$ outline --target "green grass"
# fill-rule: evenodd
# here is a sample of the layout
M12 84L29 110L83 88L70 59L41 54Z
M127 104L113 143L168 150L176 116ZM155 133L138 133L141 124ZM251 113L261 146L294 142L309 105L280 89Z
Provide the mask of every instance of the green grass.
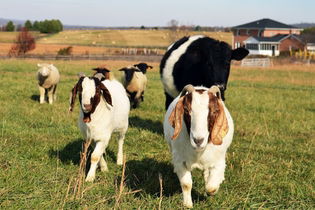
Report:
M301 71L304 67L297 67L288 69L275 68L270 70L247 68L233 68L226 94L226 103L235 121L235 135L228 153L225 180L216 196L206 196L201 170L193 170L193 199L195 209L243 208L292 209L315 209L314 179L315 123L315 74L314 67ZM52 105L38 103L38 92L35 79L36 61L1 60L0 66L0 209L55 209L59 208L72 209L105 209L114 208L121 178L122 168L115 164L117 148L116 135L114 135L107 150L106 158L110 172L104 173L97 171L94 184L84 184L83 198L75 200L71 199L72 181L67 197L67 189L70 181L76 178L78 172L82 138L77 126L78 104L72 114L67 113L69 93L76 81L77 72L90 72L90 68L100 64L92 61L81 62L65 61L54 61L62 76L58 91L58 101ZM148 71L148 89L145 94L145 100L137 110L132 110L130 114L130 123L124 146L126 157L126 178L124 192L141 191L136 193L124 194L117 208L124 209L158 209L160 198L159 172L163 175L163 197L161 205L163 209L182 209L182 197L178 180L170 163L170 155L163 137L162 123L164 112L164 96L158 72L158 64L154 63L155 71ZM108 66L112 69L118 69L129 62L109 62ZM120 77L119 72L114 71L116 78Z

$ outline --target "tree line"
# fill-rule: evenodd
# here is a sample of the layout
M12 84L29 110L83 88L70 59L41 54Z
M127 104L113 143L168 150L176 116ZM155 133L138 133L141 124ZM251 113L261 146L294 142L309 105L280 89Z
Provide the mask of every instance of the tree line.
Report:
M23 27L24 28L25 28L29 31L38 31L41 33L57 33L63 30L63 25L61 21L57 19L51 19L53 20L35 21L33 23L29 20L27 20L24 24L24 26L18 25L19 26L14 25L13 21L9 21L2 29L2 31L21 31Z

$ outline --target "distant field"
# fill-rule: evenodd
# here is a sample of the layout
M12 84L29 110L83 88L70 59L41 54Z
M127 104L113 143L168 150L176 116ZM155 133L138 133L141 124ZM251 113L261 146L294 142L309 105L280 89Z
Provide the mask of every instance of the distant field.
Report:
M163 136L162 122L164 114L164 96L159 74L158 63L149 63L155 67L148 72L148 88L145 94L145 100L138 109L130 112L130 125L126 135L124 150L126 157L126 169L123 193L117 203L122 171L122 167L116 166L117 136L113 136L108 148L106 158L110 170L106 174L97 170L95 183L84 184L80 198L73 199L73 183L77 175L82 138L77 125L79 107L77 102L73 114L68 113L69 92L76 82L78 72L91 73L91 68L103 64L113 71L117 79L121 78L121 73L116 70L136 62L118 61L52 61L59 68L62 77L58 89L58 101L52 105L46 104L40 105L38 101L38 93L35 77L36 68L37 60L12 60L0 61L0 64L0 189L0 209L158 209L161 201L161 209L182 209L182 196L179 184L170 161L171 157ZM271 68L244 68L233 66L226 96L226 104L230 111L235 123L235 136L228 152L225 179L217 195L209 197L205 192L203 176L200 170L193 171L193 198L195 209L315 209L315 203L315 157L315 65L305 66L292 65L290 66L275 66ZM162 176L162 196L160 193L159 172Z
M2 43L10 43L14 42L19 32L0 32L0 48ZM36 38L40 38L39 37L45 36L47 35L41 34L38 32L29 32Z
M164 48L170 45L171 42L186 35L199 34L203 34L220 40L225 41L230 44L232 40L232 34L223 32L200 32L184 31L174 32L167 30L71 30L69 31L68 30L40 39L37 43L46 44L63 44L76 45L74 44L83 45L99 45L113 47L117 46L120 47L151 47Z
M35 31L34 35L37 39L36 44L36 49L27 53L32 54L41 54L45 53L56 54L60 48L63 48L69 46L73 46L73 54L84 54L88 53L92 54L113 53L118 48L156 48L162 55L166 48L174 41L184 36L195 34L202 34L231 44L233 34L225 32L202 32L182 31L174 32L167 30L66 30L57 34L49 35L40 34ZM17 32L0 32L0 55L6 55L11 47L11 43L14 42Z

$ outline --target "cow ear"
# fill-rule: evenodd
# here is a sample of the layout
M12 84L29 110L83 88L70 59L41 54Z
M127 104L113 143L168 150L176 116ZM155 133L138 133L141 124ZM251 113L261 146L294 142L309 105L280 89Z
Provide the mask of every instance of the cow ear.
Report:
M246 57L249 53L249 52L246 48L240 47L242 48L239 48L232 50L232 53L231 60L235 60L239 61Z

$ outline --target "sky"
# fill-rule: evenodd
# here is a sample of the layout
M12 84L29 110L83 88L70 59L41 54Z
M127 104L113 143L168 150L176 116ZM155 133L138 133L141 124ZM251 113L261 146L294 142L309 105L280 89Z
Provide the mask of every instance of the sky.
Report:
M110 27L121 26L167 26L171 20L176 20L181 25L219 26L228 27L239 25L263 18L270 18L283 23L292 24L304 22L315 23L315 0L0 0L0 18L23 20L39 21L47 19L58 19L65 25L100 26Z

